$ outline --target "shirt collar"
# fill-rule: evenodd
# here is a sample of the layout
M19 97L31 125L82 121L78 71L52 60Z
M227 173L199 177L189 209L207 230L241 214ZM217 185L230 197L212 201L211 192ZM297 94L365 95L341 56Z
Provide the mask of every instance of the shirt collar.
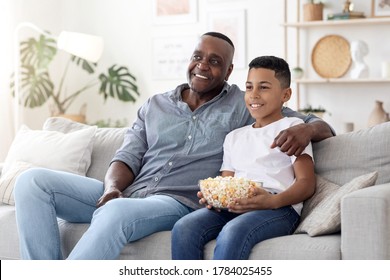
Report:
M181 94L182 91L186 89L189 89L189 84L188 86L187 82L176 87L176 89L170 92L169 97L174 101L182 101ZM220 93L215 98L211 99L214 100L218 99L226 94L230 88L230 86L226 81Z

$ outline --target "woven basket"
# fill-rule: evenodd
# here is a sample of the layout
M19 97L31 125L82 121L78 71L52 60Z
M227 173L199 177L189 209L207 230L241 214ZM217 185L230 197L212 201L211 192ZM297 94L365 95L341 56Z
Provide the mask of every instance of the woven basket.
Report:
M338 78L343 76L349 69L351 64L350 45L348 41L344 38L338 35L327 35L329 36L322 37L316 44L313 49L311 58L313 67L318 75L324 78Z

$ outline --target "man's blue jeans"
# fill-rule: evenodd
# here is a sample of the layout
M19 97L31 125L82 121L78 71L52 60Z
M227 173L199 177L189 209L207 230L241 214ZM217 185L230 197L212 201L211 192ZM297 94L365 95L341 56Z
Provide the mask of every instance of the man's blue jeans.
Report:
M73 223L91 223L90 227L77 244L69 256L68 259L116 259L125 245L130 242L137 240L158 231L170 230L178 219L193 211L169 196L157 195L146 198L119 198L110 201L105 205L97 209L96 203L103 193L103 183L97 180L68 173L39 168L35 168L26 171L18 177L15 188L16 218L19 232L21 256L24 259L62 259L60 236L57 221L57 217Z
M248 212L240 215L225 211L219 212L205 208L195 211L179 220L175 225L172 232L172 259L185 259L189 260L198 259L203 259L203 252L205 244L211 240L217 239L214 251L214 259L248 259L252 249L257 243L270 238L292 234L298 225L300 217L292 207L290 206L272 210L260 210Z

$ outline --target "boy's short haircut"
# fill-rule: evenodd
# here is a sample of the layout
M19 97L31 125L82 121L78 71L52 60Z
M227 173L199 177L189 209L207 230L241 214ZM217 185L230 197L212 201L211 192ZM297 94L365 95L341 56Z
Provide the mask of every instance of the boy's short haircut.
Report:
M291 74L289 66L287 62L283 59L278 57L272 56L261 56L252 60L249 64L249 69L256 68L262 68L271 70L275 71L275 76L279 81L281 85L282 88L289 88L291 83Z

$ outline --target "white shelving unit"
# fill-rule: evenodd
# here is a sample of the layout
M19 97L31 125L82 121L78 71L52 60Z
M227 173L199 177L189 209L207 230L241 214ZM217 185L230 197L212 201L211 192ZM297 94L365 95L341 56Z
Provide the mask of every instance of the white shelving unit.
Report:
M325 28L331 26L343 26L364 25L369 25L388 24L390 23L390 19L389 17L385 17L383 18L367 18L361 19L339 20L326 20L320 21L298 22L290 22L292 23L286 22L282 24L282 25L286 27L303 28L318 27L323 27Z
M376 79L372 78L362 79L339 78L331 78L327 79L323 78L325 79L299 79L293 80L293 82L301 84L320 83L390 83L390 79Z
M289 22L287 15L290 8L287 3L291 4L292 1L284 0L284 23L281 24L284 28L285 40L285 58L289 58L289 46L288 29L295 29L296 50L295 59L298 65L301 64L301 50L301 45L304 40L301 40L301 36L304 32L308 32L312 29L316 29L325 34L329 28L338 28L342 29L351 28L370 28L371 26L386 25L390 25L390 17L366 18L361 19L339 20L306 21L308 22L302 22L300 13L301 9L301 0L296 0L296 7L297 14L296 16L297 22ZM297 104L297 108L301 108L301 98L300 96L301 86L312 84L338 84L342 87L342 84L361 84L362 86L365 84L377 84L390 83L390 79L375 78L359 79L352 79L345 77L328 79L316 77L316 78L309 77L291 81L296 84ZM390 40L389 34L384 34L384 40ZM309 60L307 53L304 59Z

